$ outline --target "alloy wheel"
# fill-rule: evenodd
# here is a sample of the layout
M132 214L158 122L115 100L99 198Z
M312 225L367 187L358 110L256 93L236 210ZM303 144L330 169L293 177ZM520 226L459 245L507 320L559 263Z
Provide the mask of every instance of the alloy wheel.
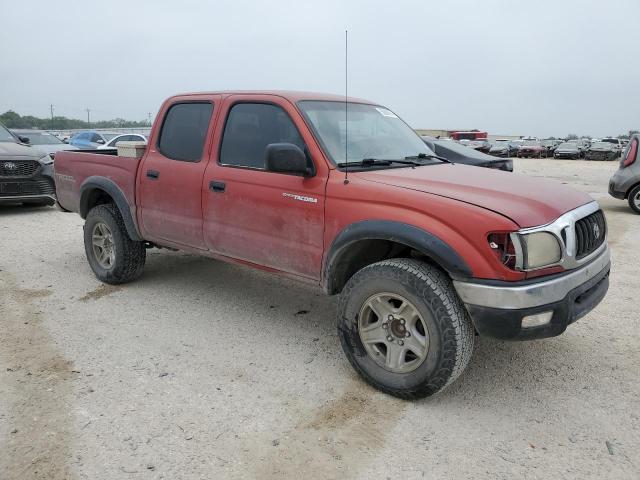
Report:
M394 293L379 293L368 298L362 306L358 319L358 327L360 338L367 352L378 365L387 370L396 373L408 373L419 367L426 359L429 348L429 337L427 325L417 308L402 296Z
M95 259L102 268L109 270L115 264L115 247L112 233L108 226L104 223L98 221L93 228L91 241Z

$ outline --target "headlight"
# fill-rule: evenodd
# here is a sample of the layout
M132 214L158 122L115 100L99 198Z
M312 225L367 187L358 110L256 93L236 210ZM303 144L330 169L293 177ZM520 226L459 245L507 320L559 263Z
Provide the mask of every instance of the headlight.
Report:
M540 268L558 263L562 257L562 252L559 241L555 235L547 232L538 232L534 233L519 235L522 242L523 252L523 269L528 270Z
M48 164L52 164L54 161L52 157L48 154L45 154L41 159L40 157L39 162L46 165Z

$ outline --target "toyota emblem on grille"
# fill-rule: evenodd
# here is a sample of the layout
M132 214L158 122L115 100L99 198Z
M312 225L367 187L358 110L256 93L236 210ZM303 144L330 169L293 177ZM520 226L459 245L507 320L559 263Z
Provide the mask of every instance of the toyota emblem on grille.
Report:
M3 168L7 170L16 170L18 167L15 163L11 162L7 162L3 164Z
M600 228L598 224L594 223L593 226L593 231L595 238L595 239L599 239L600 233Z

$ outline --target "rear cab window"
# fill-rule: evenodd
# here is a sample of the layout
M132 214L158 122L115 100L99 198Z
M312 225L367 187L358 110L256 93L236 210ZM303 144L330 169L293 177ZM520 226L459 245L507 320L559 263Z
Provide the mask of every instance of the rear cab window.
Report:
M177 103L172 105L167 112L162 125L157 147L161 154L170 159L189 162L199 162L202 156L209 126L213 111L213 103L203 102Z

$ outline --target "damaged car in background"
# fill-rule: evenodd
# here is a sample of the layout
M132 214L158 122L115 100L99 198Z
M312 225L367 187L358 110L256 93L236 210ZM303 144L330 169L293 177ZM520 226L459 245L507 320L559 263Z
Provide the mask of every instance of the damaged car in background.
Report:
M495 141L491 146L489 151L489 155L496 157L507 158L516 156L519 148L518 144L508 141Z
M561 144L555 149L554 154L554 158L559 159L580 159L583 155L582 151L576 143L565 142Z
M519 149L517 155L520 158L541 158L546 157L547 151L546 147L542 145L542 143L538 141L526 141Z
M507 158L503 159L498 159L493 156L486 154L457 142L448 140L444 140L426 136L421 136L423 140L427 145L435 154L448 160L453 163L457 163L513 172L513 161Z
M588 148L585 154L585 160L602 160L609 161L614 160L619 157L619 152L616 146L608 142L595 142Z

